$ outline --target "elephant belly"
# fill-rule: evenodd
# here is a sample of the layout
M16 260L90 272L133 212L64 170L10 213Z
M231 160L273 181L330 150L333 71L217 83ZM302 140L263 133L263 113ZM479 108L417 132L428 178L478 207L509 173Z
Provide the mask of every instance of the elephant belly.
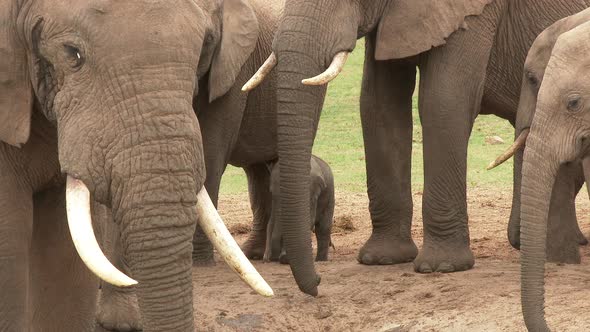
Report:
M277 158L277 149L276 118L272 117L258 116L251 116L244 119L240 133L230 158L230 164L235 166L242 167L263 162L271 161Z

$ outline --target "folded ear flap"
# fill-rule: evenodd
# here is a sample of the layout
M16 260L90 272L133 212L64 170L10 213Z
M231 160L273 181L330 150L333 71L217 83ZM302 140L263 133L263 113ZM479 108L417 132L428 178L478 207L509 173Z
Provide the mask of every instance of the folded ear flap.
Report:
M26 52L24 47L17 41L16 32L14 28L12 1L3 1L0 5L0 141L16 146L20 146L28 141L30 130L31 114L33 99L33 94L27 67L28 61Z
M398 59L416 55L446 43L446 39L454 32L464 25L465 17L472 15L478 15L482 13L485 6L494 0L397 0L388 2L378 28L375 56L376 60Z
M259 33L259 23L255 13L247 0L225 0L223 6L223 22L221 44L217 52L212 61L209 78L209 100L212 101L228 92L233 85L242 67L256 47Z

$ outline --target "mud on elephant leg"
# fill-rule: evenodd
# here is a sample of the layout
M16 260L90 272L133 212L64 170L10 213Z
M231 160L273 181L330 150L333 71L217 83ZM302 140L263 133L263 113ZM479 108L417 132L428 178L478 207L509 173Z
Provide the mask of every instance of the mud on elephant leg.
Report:
M474 257L470 247L466 195L467 149L473 122L479 111L482 99L487 65L493 40L492 32L479 25L488 24L483 20L466 20L471 29L459 31L452 35L445 46L431 50L428 55L421 58L420 69L421 76L420 85L419 107L423 130L424 152L424 174L425 178L423 201L424 244L414 263L415 270L422 273L463 271L472 268L474 264ZM463 46L479 44L476 49Z
M357 260L363 264L393 264L413 261L417 254L417 248L410 235L413 207L411 191L412 107L412 97L415 85L416 71L414 64L401 64L379 61L374 61L374 34L366 39L366 52L363 82L361 96L361 115L366 158L368 193L370 201L369 206L373 228L371 236L360 250Z
M267 231L267 225L271 215L272 203L272 197L270 191L270 170L265 163L249 166L244 169L248 179L248 185L250 200L253 216L253 223L252 230L246 242L242 245L242 249L247 258L258 260L262 260L265 254Z

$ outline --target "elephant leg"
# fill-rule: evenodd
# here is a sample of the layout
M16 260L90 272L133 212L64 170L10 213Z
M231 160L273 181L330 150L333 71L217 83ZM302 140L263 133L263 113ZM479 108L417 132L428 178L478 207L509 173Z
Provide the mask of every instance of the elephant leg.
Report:
M361 115L366 161L369 208L373 227L371 235L358 254L358 261L363 264L393 264L413 261L417 254L417 248L411 237L411 227L413 208L411 189L412 121L412 98L415 86L416 72L415 65L407 63L374 61L374 42L375 38L374 34L367 37L364 73L361 95Z
M102 282L100 296L96 318L97 323L107 330L124 332L142 330L141 316L137 299L135 292L135 287L128 287L124 288L118 287ZM118 269L130 276L129 269L123 258L120 240L119 228L112 219L111 211L102 205L96 204L93 207L93 220L105 220L103 248L109 259Z
M244 168L248 179L248 185L250 200L253 216L253 223L252 230L246 242L242 245L242 249L247 257L251 259L263 259L265 252L267 233L267 225L271 216L272 204L272 198L270 190L270 172L265 164L257 164Z
M197 224L193 238L193 246L192 257L194 266L211 266L215 265L213 245L212 244L204 232L199 224ZM221 179L221 174L217 177L210 177L208 173L205 186L214 205L217 207L219 187Z
M0 181L2 190L0 192L0 280L2 295L0 302L0 331L29 331L28 324L31 311L28 303L29 285L29 264L33 217L33 205L32 194L21 187L15 177L9 176L0 164Z
M315 226L315 233L317 242L317 246L316 261L328 261L329 248L332 243L331 238L331 234L333 222L333 202L326 207L318 213L316 217Z
M31 289L33 309L32 322L33 326L32 331L89 331L94 330L98 288L99 284L98 280L83 263L75 249L68 229L65 204L65 186L60 186L35 195L34 202L34 219L33 236L31 252ZM99 233L96 238L101 238Z
M581 165L577 165L575 172L573 186L573 190L574 196L573 194L572 200L573 204L572 211L574 215L573 222L573 226L575 234L576 242L580 245L588 245L589 241L585 236L580 228L580 226L577 218L575 204L575 200L580 191L584 185L585 181L584 171L583 169L583 165L579 164Z
M581 165L577 164L563 165L559 171L553 189L549 213L546 251L548 261L574 264L578 264L581 260L579 251L580 233L575 207L575 198L583 184L583 179Z
M279 189L277 184L273 189L271 195L272 202L271 215L267 227L267 240L264 261L279 261L282 255L284 260L286 261L286 253L284 250L282 240L282 229L281 224L276 221L280 220L280 212L278 211Z
M236 83L227 94L211 103L208 100L208 94L199 95L195 100L193 107L197 112L203 143L206 173L205 186L213 203L217 208L221 179L236 144L248 95L241 93L240 86ZM210 266L215 264L213 246L198 223L193 238L193 266ZM197 192L202 188L196 188Z
M227 164L227 157L218 151L227 151L226 140L219 136L220 133L210 129L211 125L203 124L202 126L206 168L207 173L205 182L205 186L214 205L217 207L218 203L219 190L222 176ZM193 248L192 257L194 266L211 266L215 265L213 246L199 224L197 224L193 239ZM207 132L204 128L208 128Z
M474 264L474 257L470 247L466 194L466 176L468 143L474 121L481 107L487 65L493 40L493 31L483 19L467 19L469 29L456 32L448 40L445 46L434 49L420 59L420 85L419 108L423 131L424 163L423 223L424 227L424 245L414 262L415 271L423 273L463 271L472 268Z

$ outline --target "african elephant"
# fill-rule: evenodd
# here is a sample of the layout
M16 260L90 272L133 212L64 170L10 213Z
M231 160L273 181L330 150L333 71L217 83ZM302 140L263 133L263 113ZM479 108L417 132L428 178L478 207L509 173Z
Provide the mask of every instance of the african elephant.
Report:
M3 290L0 305L0 331L87 331L93 329L98 281L90 271L108 282L121 286L136 284L145 331L194 331L192 281L191 242L197 219L217 243L227 241L233 251L238 247L220 221L203 186L206 177L199 124L191 106L196 84L196 75L203 48L199 41L215 37L215 30L202 29L191 23L205 19L205 9L188 0L110 2L23 0L13 0L0 3L0 196L0 284ZM94 201L110 208L112 218L120 229L123 255L133 278L128 277L112 266L101 251L93 231L91 205ZM253 272L252 265L244 265L246 258L223 247L217 249L240 261L240 267Z
M285 243L296 281L302 291L315 296L320 279L315 271L308 237L309 230L303 221L309 218L309 207L292 197L304 197L309 191L309 181L300 181L310 173L308 164L325 93L325 84L338 75L348 55L355 47L357 38L366 37L366 50L361 99L361 116L365 146L369 206L373 227L372 235L359 252L358 261L364 264L392 264L413 261L415 270L422 273L462 271L472 267L475 260L470 249L466 196L466 161L468 141L474 120L478 114L493 113L514 122L518 103L521 73L526 54L536 35L552 23L588 7L583 0L458 0L356 0L352 1L318 0L313 7L305 0L288 0L273 45L273 53L259 73L245 88L252 89L274 65L278 87L277 97L278 151L282 194L279 206L285 234L289 234ZM411 192L412 102L418 66L420 70L419 107L424 136L424 171L425 179L423 200L424 244L419 254L410 233L413 208Z
M537 105L537 98L540 86L555 43L561 34L570 30L590 20L590 8L558 21L542 32L536 39L530 49L525 62L515 128L515 143L488 168L495 167L514 155L514 187L513 202L508 232L510 243L517 249L520 245L520 197L523 154L524 148ZM580 263L578 244L587 244L588 242L580 230L578 225L575 208L575 198L584 182L584 176L581 163L569 163L561 166L553 190L550 208L549 221L550 232L547 241L547 257L549 261L572 263Z
M526 325L530 331L549 331L544 315L544 272L546 237L551 194L562 165L576 162L589 155L590 121L590 112L588 101L590 93L590 84L586 78L590 62L588 55L590 44L588 37L590 30L590 21L563 33L557 40L545 71L544 77L538 93L537 108L531 126L524 154L521 194L521 284L522 308ZM584 161L584 166L588 166L588 162Z
M270 78L261 89L248 94L242 92L241 87L252 75L270 53L271 43L283 5L283 1L249 0L193 0L202 8L206 8L206 19L192 22L197 29L213 32L206 39L196 33L192 42L200 45L204 44L197 74L199 90L194 95L193 108L197 116L201 132L206 173L205 185L213 203L217 205L221 178L228 164L243 168L247 174L251 205L254 217L253 230L242 248L248 258L262 259L265 251L267 226L271 214L270 171L267 164L276 159L276 105L274 93L275 86L274 79ZM102 290L97 320L104 327L115 330L139 329L143 326L133 291L105 285ZM193 239L193 262L195 266L213 265L213 246L198 226ZM126 264L115 249L112 261L119 263L119 267L126 271ZM231 51L231 56L224 56L224 52Z
M310 188L310 228L315 234L317 242L317 246L316 261L327 261L329 249L332 244L331 239L331 233L333 222L335 199L334 179L330 166L322 159L312 154L310 169L310 179L311 183ZM280 217L272 211L267 230L267 241L265 255L265 260L270 261L274 261L278 260L284 264L288 263L286 253L282 245L282 233L280 224L275 222ZM273 201L277 201L280 197L280 170L276 161L269 164L271 177L271 192Z

